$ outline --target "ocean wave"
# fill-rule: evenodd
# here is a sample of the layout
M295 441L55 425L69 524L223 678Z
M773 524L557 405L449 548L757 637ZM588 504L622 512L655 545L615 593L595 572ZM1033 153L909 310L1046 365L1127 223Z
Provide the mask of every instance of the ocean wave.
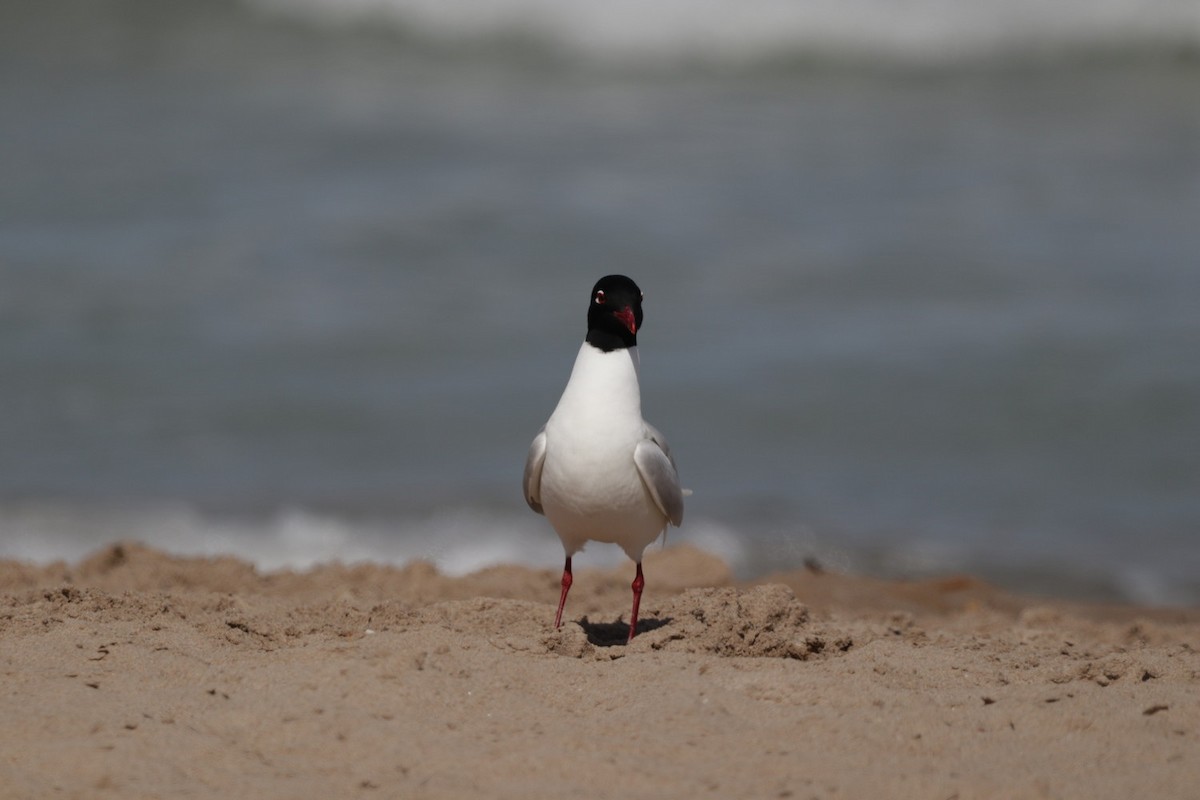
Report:
M203 557L232 556L248 561L261 571L302 570L329 563L370 563L400 566L418 560L434 563L443 574L460 576L503 563L555 570L562 566L562 549L546 522L527 513L464 507L411 516L357 517L293 507L258 516L205 513L183 503L123 507L48 502L0 507L0 558L43 564L59 561L75 564L104 547L123 541L135 541L174 555ZM947 543L911 538L900 544L843 548L802 528L766 535L737 531L715 520L689 519L683 530L670 530L667 544L687 543L723 559L740 579L754 579L818 563L837 572L906 579L961 573L975 574L1017 592L1137 603L1150 606L1190 606L1200 602L1200 587L1189 573L1171 574L1133 561L1114 571L1095 564L1049 566L1034 560L999 563L996 558ZM575 562L579 568L609 568L628 563L622 551L615 546L592 543Z
M1194 52L1200 48L1200 18L1194 0L1145 0L1136 4L1117 0L1072 0L1049 4L1034 0L976 0L967 4L950 0L845 0L741 0L664 0L650 4L627 0L598 4L575 0L499 0L447 3L430 0L243 0L262 13L303 19L320 26L390 25L414 37L449 46L509 41L538 46L558 55L608 65L694 63L740 65L779 60L896 61L932 65L979 60L1005 60L1103 52Z
M291 507L260 517L202 513L182 503L127 508L47 503L0 510L0 557L38 563L57 561L76 562L102 547L121 541L136 541L175 555L211 557L226 554L247 560L263 571L302 570L330 562L402 565L417 560L432 561L444 574L459 576L502 563L541 568L561 568L563 550L551 528L528 512L518 515L486 509L452 508L425 515L396 518L357 518ZM717 523L700 520L690 523L684 533L672 532L670 542L686 542L721 557L736 570L744 563L743 548L732 531ZM625 557L619 548L593 543L577 564L589 567L608 567L623 563Z

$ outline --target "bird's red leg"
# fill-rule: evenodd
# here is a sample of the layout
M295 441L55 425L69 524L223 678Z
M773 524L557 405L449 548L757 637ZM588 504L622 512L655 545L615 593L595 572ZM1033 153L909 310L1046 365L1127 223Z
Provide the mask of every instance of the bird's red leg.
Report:
M644 579L641 561L636 564L636 575L634 580L631 585L633 593L633 602L630 621L629 642L635 637L641 596L644 585Z
M567 556L565 560L564 570L561 580L561 592L560 599L554 623L557 630L561 625L561 619L567 596L573 580L572 573L571 557Z

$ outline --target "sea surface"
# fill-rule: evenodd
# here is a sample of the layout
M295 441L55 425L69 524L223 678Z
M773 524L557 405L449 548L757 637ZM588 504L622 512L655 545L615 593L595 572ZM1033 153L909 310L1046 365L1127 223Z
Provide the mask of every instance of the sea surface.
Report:
M179 554L236 553L269 570L331 561L431 559L453 574L504 561L546 566L562 563L556 535L522 503L519 480L528 443L554 407L580 343L591 283L610 271L631 275L646 292L641 349L644 412L670 439L691 496L684 526L669 536L719 553L746 578L816 560L831 569L906 578L966 571L1015 590L1108 601L1200 605L1200 23L1194 2L863 0L820 2L586 3L580 0L443 3L426 0L6 0L0 7L0 558L77 559L108 542L134 538ZM592 545L578 565L620 564L617 548Z

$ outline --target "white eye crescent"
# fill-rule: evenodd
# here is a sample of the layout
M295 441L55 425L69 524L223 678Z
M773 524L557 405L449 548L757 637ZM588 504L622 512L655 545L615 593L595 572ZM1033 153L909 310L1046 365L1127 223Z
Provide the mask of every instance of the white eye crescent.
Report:
M595 304L601 305L606 302L605 294L603 290L597 290L594 300Z

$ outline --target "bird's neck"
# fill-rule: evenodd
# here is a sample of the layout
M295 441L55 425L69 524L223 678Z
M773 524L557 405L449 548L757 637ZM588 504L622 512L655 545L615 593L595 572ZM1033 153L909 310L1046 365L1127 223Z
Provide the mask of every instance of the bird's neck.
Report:
M559 403L559 410L571 409L573 413L589 413L635 417L640 423L641 417L638 352L636 347L622 348L606 352L585 342L579 352L566 388Z

